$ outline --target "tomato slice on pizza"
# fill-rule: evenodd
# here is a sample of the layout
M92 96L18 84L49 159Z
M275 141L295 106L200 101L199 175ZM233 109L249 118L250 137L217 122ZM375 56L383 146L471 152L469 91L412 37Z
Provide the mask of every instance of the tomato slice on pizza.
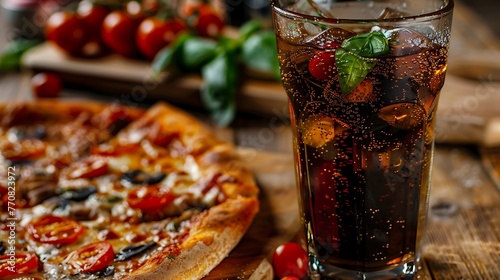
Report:
M42 243L53 244L67 244L74 243L84 232L84 227L76 221L66 217L55 216L48 214L40 217L30 222L26 227L29 235L35 240Z
M100 271L108 266L113 260L115 256L112 245L109 242L103 241L97 242L86 245L69 254L64 261L64 263L70 265L74 271L73 274L80 273L91 273Z
M0 277L3 278L18 276L36 270L38 267L38 259L34 253L30 252L15 252L13 256L9 255L4 255L0 256ZM12 265L13 258L15 263Z

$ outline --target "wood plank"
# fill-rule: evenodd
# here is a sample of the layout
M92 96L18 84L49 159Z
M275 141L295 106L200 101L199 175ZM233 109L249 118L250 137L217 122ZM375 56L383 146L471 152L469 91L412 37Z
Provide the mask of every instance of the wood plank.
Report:
M464 148L453 148L438 148L435 158L433 173L428 229L425 240L424 257L434 279L469 279L486 280L500 279L500 228L500 194L491 181L484 169L477 155Z

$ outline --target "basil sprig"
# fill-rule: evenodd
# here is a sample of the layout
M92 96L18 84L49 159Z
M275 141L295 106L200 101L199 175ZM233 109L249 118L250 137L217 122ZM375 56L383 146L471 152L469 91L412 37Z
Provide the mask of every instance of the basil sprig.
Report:
M341 48L336 49L336 65L338 70L340 87L343 94L348 94L361 83L376 64L378 60L376 58L389 52L389 46L388 39L380 32L376 31L370 33L358 35L350 38L343 41Z
M239 89L240 83L241 66L261 72L270 74L279 81L279 66L277 54L276 42L273 31L264 29L259 21L250 21L240 28L238 38L220 37L215 40L203 38L187 33L179 36L175 42L164 49L155 57L152 66L153 70L158 73L166 70L183 73L190 72L197 72L201 74L203 81L200 94L203 105L211 115L214 122L221 126L226 126L234 119L236 112L236 95Z

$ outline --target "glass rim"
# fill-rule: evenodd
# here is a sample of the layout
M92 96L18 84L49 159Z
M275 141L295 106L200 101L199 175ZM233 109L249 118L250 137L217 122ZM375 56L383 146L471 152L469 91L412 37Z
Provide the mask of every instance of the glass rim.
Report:
M454 0L447 0L448 2L445 7L438 10L432 12L414 15L395 18L381 19L358 19L336 18L330 18L305 14L300 13L291 11L285 9L279 4L280 0L272 0L271 5L273 12L282 16L292 19L297 19L306 20L325 23L330 24L360 24L365 25L368 23L380 24L387 23L397 23L408 22L409 20L420 21L428 21L439 18L452 12L454 7Z

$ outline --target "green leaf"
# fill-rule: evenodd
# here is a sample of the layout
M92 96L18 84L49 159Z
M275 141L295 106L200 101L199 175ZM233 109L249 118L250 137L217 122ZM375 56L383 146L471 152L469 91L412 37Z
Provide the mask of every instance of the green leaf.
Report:
M243 43L242 50L242 59L246 66L252 69L273 74L276 79L280 78L279 64L277 52L276 39L273 31L268 30L266 31L261 31L252 35Z
M181 62L182 66L188 70L199 70L205 64L214 58L216 54L217 46L217 42L209 39L198 37L192 37L185 40L183 45L182 52L182 57Z
M251 35L261 30L262 30L263 27L261 22L256 20L250 20L252 21L248 21L240 27L239 32L240 36L239 37L244 41L248 39Z
M372 33L363 34L349 38L342 43L342 47L346 50L363 57L378 57L385 54L389 52L389 45L388 40L383 33L379 32L370 32Z
M9 71L16 71L20 69L21 65L21 60L22 56L26 51L39 44L41 40L16 39L16 40L9 42L5 49L0 56L0 72Z
M179 64L181 52L184 44L189 38L193 38L195 36L189 33L185 33L177 37L177 38L173 43L168 46L164 48L157 54L152 63L152 69L155 73L159 73Z
M201 98L204 105L208 110L216 123L221 126L226 126L234 119L236 107L235 104L235 96L237 91L238 73L238 68L236 56L236 53L222 48L221 50L214 59L202 67L201 71L204 82L201 89Z
M339 75L339 81L342 93L347 94L351 92L355 88L364 80L366 76L376 64L377 60L375 59L365 58L353 53L340 48L338 48L335 53L336 63Z

